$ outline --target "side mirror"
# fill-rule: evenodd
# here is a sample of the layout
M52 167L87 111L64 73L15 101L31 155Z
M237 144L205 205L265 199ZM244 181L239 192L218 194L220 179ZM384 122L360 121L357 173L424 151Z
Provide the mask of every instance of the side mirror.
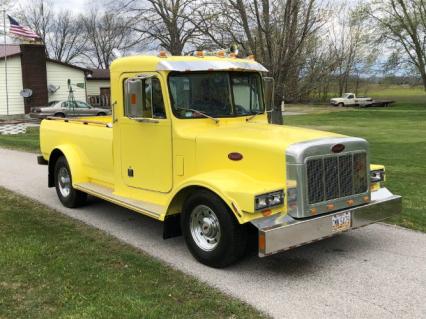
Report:
M152 76L149 75L145 76L142 75L135 78L127 79L125 82L125 115L131 119L148 118L153 118L152 103Z
M263 79L264 93L264 100L266 111L267 112L272 112L274 108L274 79L271 77L264 77Z

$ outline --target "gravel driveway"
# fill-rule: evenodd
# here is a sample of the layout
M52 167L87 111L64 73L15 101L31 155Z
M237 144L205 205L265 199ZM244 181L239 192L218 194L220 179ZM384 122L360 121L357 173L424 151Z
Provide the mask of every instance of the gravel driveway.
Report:
M162 227L160 223L117 206L93 198L85 208L73 210L61 206L54 190L47 188L47 166L37 166L35 154L0 149L0 185L41 202L63 213L100 229L142 250L184 272L192 275L224 292L241 299L276 318L426 318L426 234L381 224L374 225L264 259L260 259L253 255L236 265L223 270L211 269L196 262L189 254L181 237L163 241L162 236Z

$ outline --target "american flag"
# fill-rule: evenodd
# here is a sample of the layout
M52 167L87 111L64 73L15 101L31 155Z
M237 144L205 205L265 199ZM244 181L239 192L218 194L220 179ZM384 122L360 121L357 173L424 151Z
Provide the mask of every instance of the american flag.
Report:
M27 27L23 26L22 26L13 18L8 15L8 18L10 23L10 27L9 32L12 34L23 37L29 38L33 40L41 39L40 38L40 36L36 33Z

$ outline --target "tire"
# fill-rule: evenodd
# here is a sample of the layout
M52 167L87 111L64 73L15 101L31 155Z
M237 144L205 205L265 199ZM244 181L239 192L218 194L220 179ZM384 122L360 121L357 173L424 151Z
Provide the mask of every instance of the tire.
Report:
M344 103L341 102L336 105L339 107L344 107L345 106Z
M106 113L102 112L100 112L96 115L99 116L106 116Z
M63 113L57 113L53 115L55 116L53 117L56 117L65 118L65 114Z
M56 191L59 198L62 204L66 207L71 208L75 208L81 206L86 202L87 198L87 194L77 190L72 187L72 177L70 169L66 159L64 156L58 158L55 164L54 173L54 178Z
M247 243L247 229L244 225L240 225L224 202L216 195L208 191L203 190L197 192L192 195L185 201L181 221L181 228L188 248L192 255L200 262L208 266L216 268L223 268L241 259L246 251ZM207 239L211 239L210 243Z

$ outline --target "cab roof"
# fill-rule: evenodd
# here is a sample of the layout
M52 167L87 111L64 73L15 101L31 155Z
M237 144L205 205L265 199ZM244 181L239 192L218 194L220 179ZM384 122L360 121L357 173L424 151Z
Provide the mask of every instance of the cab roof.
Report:
M151 56L132 56L118 59L113 62L111 66L111 72L130 72L157 71L176 71L180 72L193 71L250 71L267 72L268 70L261 64L253 60L227 57L207 56L202 57L190 56L171 56L167 57Z

